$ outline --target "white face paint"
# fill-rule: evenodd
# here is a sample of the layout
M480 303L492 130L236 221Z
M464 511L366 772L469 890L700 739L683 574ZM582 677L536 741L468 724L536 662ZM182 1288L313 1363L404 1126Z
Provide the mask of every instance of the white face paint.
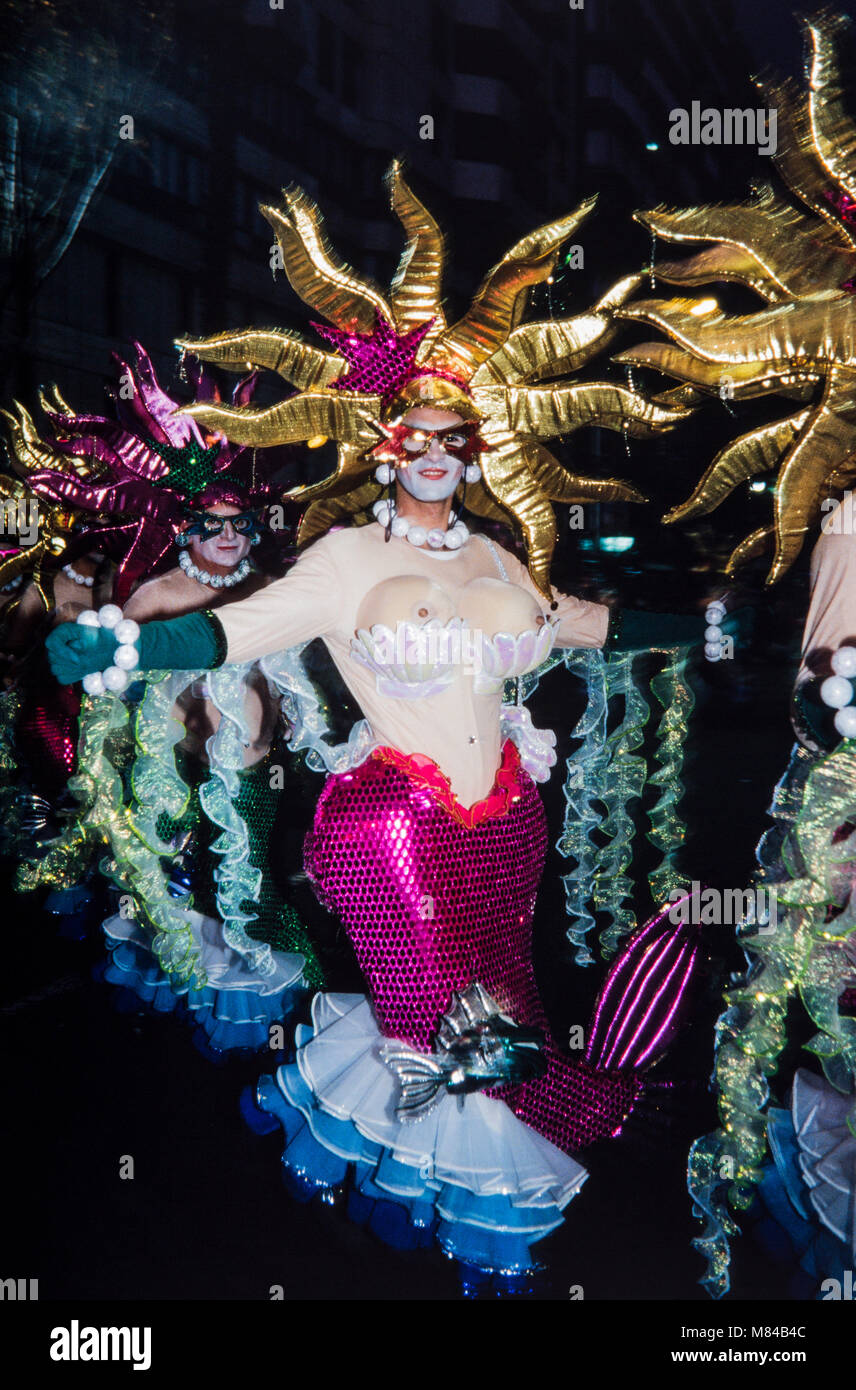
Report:
M405 452L413 452L414 456L410 462L397 464L394 476L409 494L419 501L434 502L449 498L453 495L463 474L464 465L460 457L446 452L440 439L432 438L424 453L418 451L424 446L424 438L418 438L421 430L429 431L443 429L462 422L461 416L452 412L426 407L415 407L403 417L402 422L414 431L412 448L408 449L409 440L403 445Z

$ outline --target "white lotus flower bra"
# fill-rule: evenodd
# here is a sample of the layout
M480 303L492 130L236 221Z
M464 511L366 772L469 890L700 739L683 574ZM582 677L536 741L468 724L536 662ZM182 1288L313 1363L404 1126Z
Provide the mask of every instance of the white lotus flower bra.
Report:
M506 680L521 676L541 665L553 648L557 624L541 612L535 599L523 588L503 579L479 578L461 587L454 599L441 586L424 576L410 575L382 581L368 592L358 610L356 634L351 641L351 656L374 672L379 693L403 699L423 698L447 688L460 675L473 679L476 694L498 694Z

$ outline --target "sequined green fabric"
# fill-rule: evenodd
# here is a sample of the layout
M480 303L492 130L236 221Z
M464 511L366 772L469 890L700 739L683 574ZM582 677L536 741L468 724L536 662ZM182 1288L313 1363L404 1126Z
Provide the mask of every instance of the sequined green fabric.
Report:
M215 480L230 480L226 474L216 472L216 463L222 447L218 441L207 449L192 437L185 445L175 446L148 439L149 448L167 464L169 471L164 477L151 479L154 485L168 488L187 498L191 498L199 494Z
M271 841L283 791L273 784L272 770L277 764L272 750L259 764L239 774L239 789L234 801L235 808L247 826L250 848L250 862L263 872L260 889L254 902L242 904L246 909L255 910L257 917L246 929L252 937L266 942L275 950L289 953L300 952L305 958L303 974L307 984L314 989L324 985L324 976L305 927L297 912L283 897L276 883L272 868L275 849Z

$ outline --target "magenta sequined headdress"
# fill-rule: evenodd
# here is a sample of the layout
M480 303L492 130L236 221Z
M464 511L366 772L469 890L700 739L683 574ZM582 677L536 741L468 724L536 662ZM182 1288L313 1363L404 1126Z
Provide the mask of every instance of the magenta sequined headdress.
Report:
M264 506L274 496L272 487L256 479L253 451L230 444L221 437L203 435L198 425L160 385L148 353L136 342L132 366L114 355L119 377L113 392L117 418L73 413L56 392L56 406L42 398L53 436L47 443L38 438L31 417L21 407L11 436L16 458L33 494L89 514L93 519L84 543L91 549L101 549L119 562L115 598L121 604L140 580L153 572L168 553L177 531L185 525L189 510L227 502L245 509ZM218 394L215 379L197 362L187 362L189 389ZM237 384L231 401L243 406L251 400L258 375L254 373Z
M379 439L415 407L443 410L479 427L481 476L467 485L466 508L488 521L518 527L525 544L530 575L541 593L550 598L549 568L558 533L553 503L642 499L637 490L619 480L590 478L568 472L544 443L590 424L639 435L670 427L687 412L684 406L660 405L614 382L572 379L612 337L614 312L635 289L635 277L626 277L585 313L565 320L527 320L530 292L553 276L562 247L593 209L594 199L521 237L488 271L462 316L447 322L444 283L446 249L440 226L403 179L400 161L394 161L386 177L391 207L406 233L401 258L387 289L347 264L331 245L320 208L303 188L285 188L281 207L262 206L261 211L274 231L288 283L312 312L324 349L293 331L264 327L224 331L202 340L183 338L178 343L204 360L235 371L251 365L277 374L291 388L284 398L260 408L231 408L203 399L190 409L197 422L246 445L320 444L330 439L339 447L335 466L321 480L287 494L304 507L297 543L304 546L340 521L367 519L381 487L374 477Z
M450 382L463 393L469 395L466 382L462 376L442 367L429 364L418 365L416 359L419 348L434 324L434 318L406 333L398 333L393 325L377 310L373 332L366 334L351 332L313 322L312 326L320 336L333 345L337 353L347 364L346 371L329 384L331 389L379 395L385 404L395 398L410 382L430 378Z

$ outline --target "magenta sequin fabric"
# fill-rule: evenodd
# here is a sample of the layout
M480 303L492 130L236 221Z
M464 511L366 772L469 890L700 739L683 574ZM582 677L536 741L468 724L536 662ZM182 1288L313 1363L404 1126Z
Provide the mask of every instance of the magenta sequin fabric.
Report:
M540 798L530 777L519 767L506 809L468 828L443 807L432 789L397 766L373 756L354 771L328 778L306 843L305 866L322 902L342 919L369 987L378 1024L384 1035L426 1051L453 992L478 980L516 1022L541 1027L547 1035L548 1072L532 1082L494 1092L522 1119L566 1151L616 1132L641 1088L635 1076L599 1073L560 1054L550 1037L531 967L532 918L547 845L546 821Z
M348 371L330 384L333 389L380 395L387 400L410 381L422 377L440 378L454 383L465 390L466 384L462 378L442 368L416 364L417 351L433 325L434 320L419 325L405 334L399 334L391 323L376 310L374 330L368 334L359 334L313 322L311 326L325 339L348 364Z

